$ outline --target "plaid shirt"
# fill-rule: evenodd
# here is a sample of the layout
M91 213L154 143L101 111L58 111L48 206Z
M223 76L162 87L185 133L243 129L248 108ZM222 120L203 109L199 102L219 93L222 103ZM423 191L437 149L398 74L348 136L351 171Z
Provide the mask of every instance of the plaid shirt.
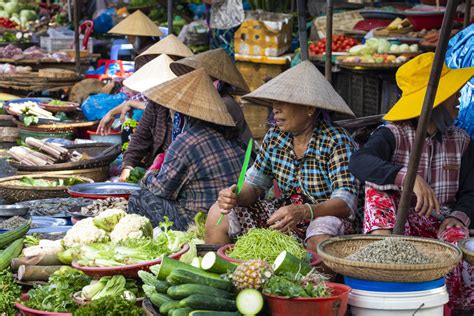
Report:
M433 190L441 206L446 206L455 202L458 190L462 157L468 147L470 140L468 134L459 128L452 127L438 139L435 137L427 137L423 146L418 170L418 174L423 177ZM395 138L396 145L392 157L392 163L398 165L403 166L396 176L394 185L376 185L370 182L370 185L380 190L401 190L407 171L409 160L415 137L416 127L412 124L407 123L403 124L389 124L385 126L392 132Z
M291 195L301 190L316 203L320 203L332 198L339 198L345 201L354 213L357 207L357 185L355 179L348 170L349 159L354 148L353 142L344 129L332 126L320 120L314 131L306 151L302 159L297 159L293 147L291 134L283 132L276 127L271 128L267 133L256 161L247 173L246 182L262 189L267 189L271 187L274 178L277 182L284 195Z
M236 183L241 169L245 150L238 146L237 141L226 140L220 133L203 123L195 120L171 144L166 153L165 160L158 174L151 172L142 184L154 194L165 199L175 200L186 209L194 212L199 211L207 211L217 199L219 191Z

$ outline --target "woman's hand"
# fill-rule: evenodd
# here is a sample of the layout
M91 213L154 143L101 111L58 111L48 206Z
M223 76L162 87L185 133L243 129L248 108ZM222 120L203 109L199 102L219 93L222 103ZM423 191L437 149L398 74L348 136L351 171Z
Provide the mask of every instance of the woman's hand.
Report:
M267 222L270 226L270 228L278 230L283 232L287 232L296 226L303 221L308 218L308 214L309 210L307 205L297 204L293 204L286 206L282 207L272 214L272 215Z
M232 185L231 187L224 189L219 192L218 200L217 202L222 214L228 214L233 207L237 206L237 197L236 190L237 186L236 185Z
M440 208L439 203L432 188L431 188L421 176L417 175L415 180L415 184L413 190L416 196L417 200L415 208L415 211L421 216L429 217L434 210L438 215L440 212Z
M129 168L124 168L121 173L119 180L121 182L126 182L131 172L131 169Z
M467 229L462 222L455 218L450 217L445 219L440 226L438 233L440 234L441 233L448 229L453 227L457 227Z
M111 128L115 119L115 115L120 114L120 119L121 123L124 123L126 118L126 114L132 109L132 106L127 102L125 102L120 105L109 111L101 120L97 129L97 133L101 135L109 134L111 132Z

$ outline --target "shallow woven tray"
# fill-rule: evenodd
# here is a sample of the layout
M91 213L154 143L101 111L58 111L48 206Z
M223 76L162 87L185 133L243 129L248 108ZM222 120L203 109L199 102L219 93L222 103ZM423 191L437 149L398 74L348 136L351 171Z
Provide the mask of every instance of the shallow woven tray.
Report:
M474 240L474 238L468 238L463 240L458 243L458 246L461 250L463 254L463 259L469 263L469 264L474 265L474 252L467 249L465 246L466 243L471 240Z
M109 166L112 161L114 161L121 152L121 146L108 143L93 143L89 144L78 144L64 147L70 150L74 150L80 153L85 153L91 158L83 161L61 163L57 163L52 165L40 166L27 166L11 160L9 162L11 166L22 172L41 172L60 171L84 169L92 169ZM112 146L113 148L104 155L98 156Z
M422 282L434 280L443 277L448 273L459 263L462 258L462 253L458 248L447 243L432 239L417 237L393 236L390 238L400 238L414 243L415 247L422 253L430 258L434 259L435 263L427 264L388 264L361 262L346 259L346 257L354 253L364 246L376 241L381 240L386 237L380 236L350 235L346 236L332 238L321 243L318 247L318 253L325 265L334 271L343 275L366 280L393 282Z
M33 174L17 176L2 178L0 180L0 196L7 201L11 203L15 203L23 201L41 199L64 197L68 197L69 196L67 192L68 187L64 186L50 187L45 187L25 186L12 184L9 182L16 180L21 180L22 177L27 176L36 179L45 179L47 180L64 179L71 177L66 175L55 175ZM93 180L85 177L78 176L76 177L88 183L94 182Z

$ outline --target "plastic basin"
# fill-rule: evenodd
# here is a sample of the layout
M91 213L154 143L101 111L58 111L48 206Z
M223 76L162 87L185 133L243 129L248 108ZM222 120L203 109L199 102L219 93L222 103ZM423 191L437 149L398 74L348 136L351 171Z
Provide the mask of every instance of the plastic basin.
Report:
M272 316L292 316L296 315L301 316L338 316L345 315L347 309L349 293L351 288L342 284L327 282L327 286L332 289L333 296L321 298L290 298L265 294L264 297L269 307Z
M161 258L150 261L136 264L120 266L106 267L91 267L81 266L74 261L72 264L72 267L82 271L86 274L94 278L100 278L104 276L122 275L127 278L134 279L138 279L138 271L143 270L148 271L151 266L161 263ZM169 255L170 258L174 259L179 260L182 255L186 253L189 249L189 245L185 244L179 252Z
M230 262L239 264L243 262L242 260L235 259L227 256L226 253L232 249L234 245L235 244L227 244L218 249L217 254L218 256L227 261ZM310 265L314 267L320 265L322 261L316 253L312 251L307 249L307 251L311 256L311 258Z
M24 305L20 303L15 303L16 308L21 311L21 315L28 316L45 316L43 315L52 316L73 316L71 315L73 314L69 313L49 312L37 310L29 308ZM22 294L21 299L24 302L29 300L29 298L28 294Z
M406 18L408 19L413 26L414 30L417 31L424 29L430 30L433 29L440 29L444 16L444 12L415 12L405 11Z

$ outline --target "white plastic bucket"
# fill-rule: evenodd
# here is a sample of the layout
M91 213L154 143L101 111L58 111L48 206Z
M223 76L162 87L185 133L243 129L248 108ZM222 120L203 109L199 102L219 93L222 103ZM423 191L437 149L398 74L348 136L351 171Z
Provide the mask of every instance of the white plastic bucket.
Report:
M407 292L376 292L353 289L349 294L349 304L351 307L351 314L354 316L443 316L444 312L444 306L450 299L445 285L431 290Z

